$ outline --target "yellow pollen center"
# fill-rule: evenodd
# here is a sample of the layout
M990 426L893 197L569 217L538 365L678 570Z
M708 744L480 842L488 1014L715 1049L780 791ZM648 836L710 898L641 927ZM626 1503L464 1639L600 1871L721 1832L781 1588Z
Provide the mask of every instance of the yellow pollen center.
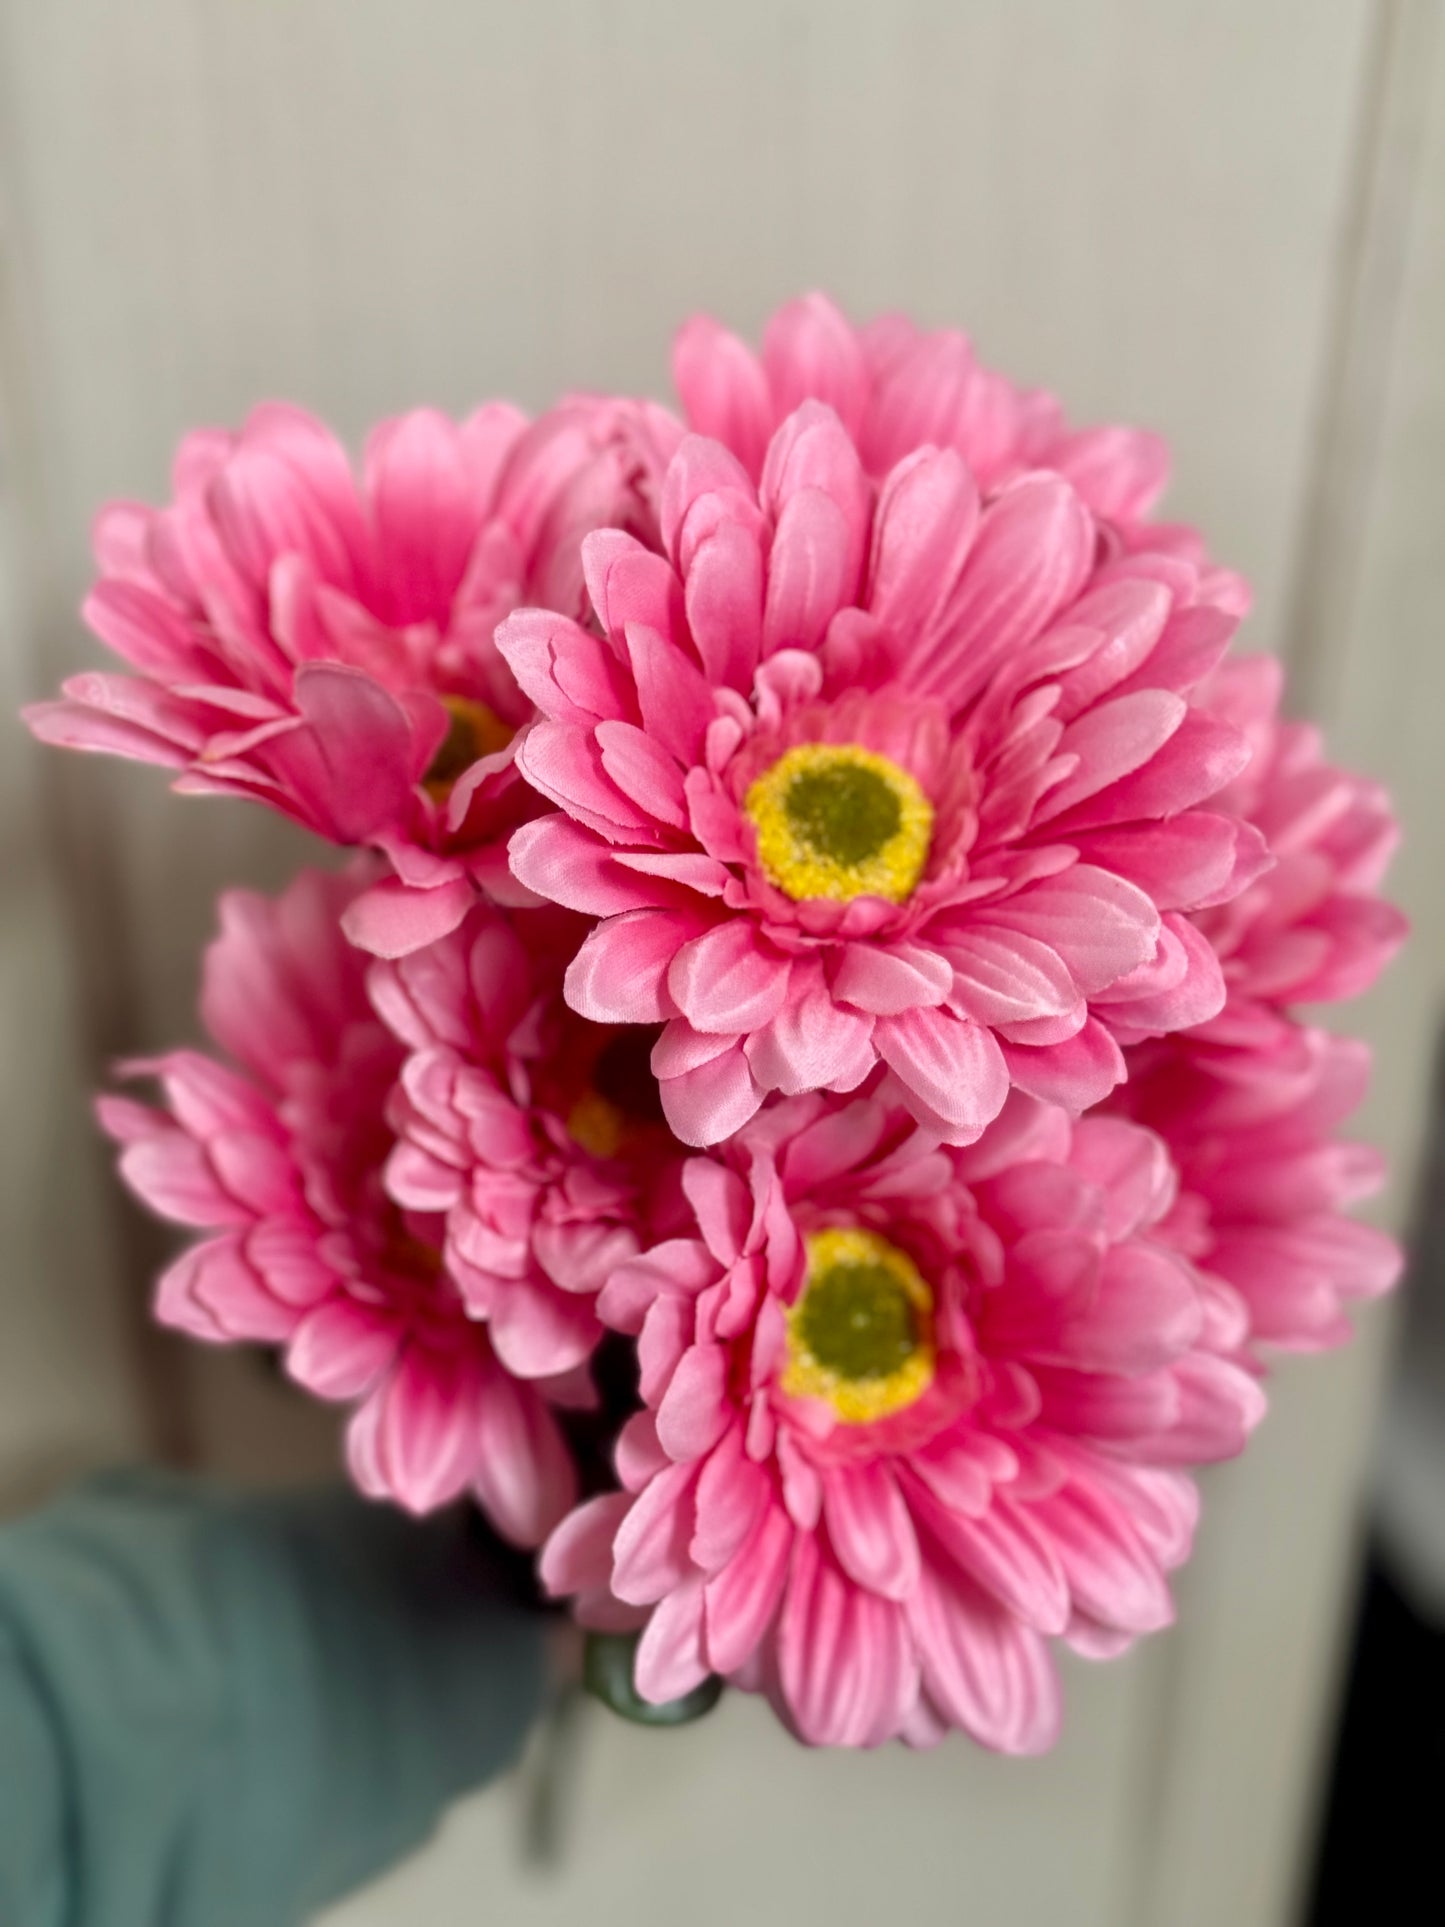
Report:
M811 743L794 746L749 786L742 807L756 828L759 857L768 879L794 900L821 898L844 902L864 894L902 903L915 889L929 856L934 808L913 775L889 759L860 745Z
M573 1105L566 1120L568 1133L577 1144L595 1156L609 1158L617 1156L629 1134L629 1121L621 1108L597 1091L589 1088Z
M788 1314L788 1361L781 1383L786 1394L824 1399L844 1423L868 1423L913 1404L932 1385L935 1361L932 1293L907 1254L872 1232L854 1227L831 1228L806 1235L806 1272L803 1290Z
M571 1105L567 1117L567 1129L574 1141L596 1156L611 1158L640 1145L650 1130L665 1123L657 1083L650 1069L650 1053L657 1033L652 1027L630 1026L618 1030L602 1045L591 1068L590 1081Z
M515 732L486 705L462 696L443 695L440 699L449 715L449 727L424 775L423 784L435 801L443 802L458 778L476 761L505 747Z
M440 1250L407 1231L399 1222L384 1243L383 1254L385 1262L399 1272L426 1279L439 1277L443 1268L443 1258Z

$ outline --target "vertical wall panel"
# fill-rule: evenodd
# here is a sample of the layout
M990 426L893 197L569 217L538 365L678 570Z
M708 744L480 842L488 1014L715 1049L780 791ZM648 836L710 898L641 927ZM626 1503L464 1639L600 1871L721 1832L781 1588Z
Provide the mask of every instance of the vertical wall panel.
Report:
M1376 1056L1372 1093L1354 1128L1387 1151L1393 1178L1374 1215L1397 1230L1407 1225L1434 1046L1445 994L1445 897L1439 884L1445 789L1438 720L1445 711L1445 558L1440 477L1445 449L1445 41L1435 0L1403 0L1377 12L1377 58L1364 75L1356 199L1361 218L1339 279L1335 350L1316 420L1315 447L1329 473L1302 520L1290 649L1299 692L1328 731L1332 755L1391 784L1406 834L1389 886L1412 919L1414 939L1377 989L1358 1004L1323 1013L1338 1028L1370 1037ZM1349 1624L1371 1434L1394 1323L1390 1304L1362 1310L1355 1345L1329 1357L1282 1362L1274 1381L1270 1419L1243 1461L1210 1475L1199 1555L1178 1590L1189 1637L1162 1648L1161 1826L1138 1917L1141 1927L1211 1927L1219 1920L1292 1920L1329 1738L1333 1674Z

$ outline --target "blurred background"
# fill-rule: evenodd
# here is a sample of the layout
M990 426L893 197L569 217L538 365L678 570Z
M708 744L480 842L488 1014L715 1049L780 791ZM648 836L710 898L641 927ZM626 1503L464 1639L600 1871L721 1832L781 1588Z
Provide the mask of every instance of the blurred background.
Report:
M78 624L92 511L109 495L163 498L176 437L278 395L315 407L355 439L376 416L424 401L459 411L494 393L537 406L566 386L666 393L669 331L699 307L750 333L782 298L821 285L861 318L887 307L971 331L985 360L1060 392L1077 420L1124 419L1164 431L1177 457L1169 512L1197 522L1258 591L1247 638L1288 657L1296 707L1326 723L1336 755L1392 783L1408 830L1393 882L1418 934L1380 992L1343 1018L1376 1044L1378 1077L1363 1133L1386 1145L1396 1174L1381 1220L1419 1234L1406 1302L1367 1310L1351 1349L1280 1368L1270 1417L1244 1463L1209 1474L1199 1553L1179 1586L1180 1626L1110 1667L1070 1666L1066 1737L1046 1762L996 1761L957 1739L935 1756L806 1757L740 1697L697 1729L657 1736L596 1716L580 1734L575 1813L560 1870L530 1868L520 1848L524 1777L459 1809L433 1849L328 1917L329 1927L564 1922L862 1922L905 1910L917 1927L1264 1927L1355 1918L1358 1869L1401 1858L1412 1799L1433 1814L1445 1767L1439 1628L1445 1620L1445 1234L1430 1082L1445 962L1445 11L1440 0L611 0L0 0L0 694L7 712L99 655ZM280 879L297 859L286 831L237 805L174 803L155 772L41 752L6 724L0 782L0 1507L18 1507L83 1465L145 1455L257 1479L296 1479L336 1463L329 1423L244 1358L197 1353L150 1330L145 1300L159 1245L112 1183L87 1108L107 1060L190 1032L197 957L220 881Z

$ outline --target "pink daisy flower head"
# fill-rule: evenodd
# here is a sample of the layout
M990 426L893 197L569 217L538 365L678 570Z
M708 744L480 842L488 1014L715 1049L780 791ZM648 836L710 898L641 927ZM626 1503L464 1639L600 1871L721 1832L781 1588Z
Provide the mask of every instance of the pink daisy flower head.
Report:
M398 1140L386 1166L386 1189L402 1207L443 1219L445 1265L471 1315L485 1320L500 1360L519 1377L551 1377L585 1362L602 1334L593 1300L609 1272L638 1250L640 1227L663 1222L680 1200L676 1180L681 1151L664 1126L645 1056L651 1037L605 1030L577 1019L561 1000L562 963L577 943L568 918L549 911L521 911L511 918L479 905L457 932L409 958L375 965L369 978L373 1003L408 1050L388 1112Z
M1042 389L1023 390L978 361L966 336L956 330L923 331L902 315L890 314L860 329L825 294L814 292L784 304L766 323L760 354L708 315L693 316L676 334L673 356L674 380L689 427L726 445L755 479L760 477L770 439L787 416L808 398L829 404L854 439L867 470L880 478L908 455L925 446L952 449L962 457L980 487L988 492L1029 470L1049 469L1065 476L1096 516L1127 524L1143 518L1162 491L1168 478L1168 449L1158 436L1122 425L1072 431L1056 398Z
M288 1374L314 1395L353 1407L347 1437L350 1471L361 1490L421 1514L470 1491L500 1532L521 1545L539 1542L571 1504L575 1490L572 1461L552 1408L587 1401L586 1376L573 1369L524 1381L510 1371L447 1266L445 1214L397 1206L382 1180L396 1138L386 1116L406 1051L371 1009L365 987L365 959L344 939L340 922L358 881L305 871L275 900L236 890L221 898L221 932L206 956L202 1009L205 1022L231 1063L185 1049L130 1069L159 1077L166 1104L158 1109L115 1095L100 1100L100 1119L121 1148L120 1170L133 1191L161 1215L205 1233L163 1274L156 1301L160 1320L211 1343L247 1341L280 1348Z
M1374 1147L1339 1139L1338 1129L1363 1099L1369 1069L1367 1045L1277 1020L1264 1038L1240 1049L1187 1034L1139 1047L1117 1099L1119 1107L1163 1138L1180 1172L1180 1193L1162 1232L1200 1271L1232 1292L1245 1309L1250 1339L1271 1347L1314 1352L1349 1338L1348 1304L1385 1293L1398 1279L1403 1257L1394 1239L1345 1215L1351 1206L1375 1193L1383 1182L1384 1162Z
M556 612L519 611L498 628L498 646L540 714L516 753L527 781L560 808L513 835L512 868L528 888L597 920L568 975L568 1000L593 1021L666 1024L653 1059L669 1124L686 1143L716 1143L745 1123L768 1092L853 1091L882 1063L912 1113L952 1143L975 1140L1015 1086L1078 1111L1101 1098L1123 1073L1120 1045L1212 1017L1225 996L1217 958L1187 913L1235 895L1266 862L1259 832L1210 802L1249 754L1242 732L1200 708L1193 691L1224 650L1235 618L1204 596L1199 569L1181 556L1110 549L1072 483L1057 473L1027 472L987 497L956 450L920 448L874 482L836 413L810 400L775 433L758 484L720 443L689 437L668 467L662 494L662 556L617 531L592 534L582 547L596 630Z
M1274 860L1272 866L1226 904L1202 910L1195 919L1222 961L1231 1004L1215 1030L1233 1035L1275 1007L1343 1000L1367 990L1399 948L1409 929L1404 915L1380 896L1380 884L1399 841L1399 825L1383 787L1328 763L1317 728L1279 716L1284 674L1276 658L1260 656L1226 661L1212 676L1203 695L1211 710L1244 731L1251 744L1251 761L1219 800L1262 832Z
M758 479L771 435L804 399L832 406L852 436L868 471L876 478L922 448L950 448L960 455L985 494L1030 471L1049 470L1065 477L1097 520L1100 549L1115 552L1143 548L1187 562L1198 572L1200 597L1243 617L1251 596L1242 578L1210 561L1198 532L1186 525L1154 522L1149 515L1168 480L1169 455L1162 437L1124 424L1071 429L1058 400L1044 389L1023 389L979 363L966 336L955 330L922 331L904 315L890 314L860 329L825 295L814 292L784 304L767 322L760 355L706 314L693 317L679 332L674 343L674 379L689 426L723 443Z
M478 887L515 897L504 858L505 837L529 808L513 766L511 739L531 712L492 643L495 622L518 602L545 598L564 608L579 603L578 540L601 523L651 528L653 477L677 432L662 409L577 398L531 424L515 408L493 403L459 424L425 409L380 424L369 437L359 478L340 443L320 421L292 406L257 408L238 434L206 430L186 436L176 456L173 502L162 510L122 501L101 512L94 540L100 578L84 605L88 625L129 664L131 673L85 673L66 682L63 700L30 708L28 723L45 740L173 767L178 791L256 797L330 840L385 850L396 872L362 896L349 912L355 938L388 955L412 948L460 922Z
M1193 1268L1157 1235L1174 1197L1174 1174L1160 1141L1121 1119L1082 1120L1018 1097L977 1147L940 1151L899 1111L871 1098L840 1104L816 1096L772 1106L721 1151L689 1162L682 1177L693 1225L616 1270L600 1297L603 1317L638 1336L643 1408L623 1429L616 1454L622 1490L586 1502L555 1532L542 1556L542 1577L590 1626L641 1626L635 1685L643 1698L664 1703L714 1673L769 1695L788 1726L808 1743L869 1747L896 1736L926 1744L954 1726L1003 1751L1036 1752L1053 1742L1060 1714L1050 1638L1102 1656L1171 1619L1167 1572L1187 1555L1197 1500L1181 1466L1237 1452L1264 1403L1254 1378L1210 1350L1213 1312Z

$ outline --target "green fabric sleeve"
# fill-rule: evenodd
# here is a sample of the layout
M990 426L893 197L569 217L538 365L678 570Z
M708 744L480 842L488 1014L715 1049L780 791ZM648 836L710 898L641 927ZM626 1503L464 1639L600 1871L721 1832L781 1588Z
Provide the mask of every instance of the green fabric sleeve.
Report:
M290 1927L422 1842L452 1798L501 1771L517 1754L544 1690L541 1618L506 1602L490 1582L482 1536L459 1514L419 1524L339 1490L286 1496L235 1496L165 1473L128 1473L95 1479L52 1507L0 1530L0 1921L14 1927Z

